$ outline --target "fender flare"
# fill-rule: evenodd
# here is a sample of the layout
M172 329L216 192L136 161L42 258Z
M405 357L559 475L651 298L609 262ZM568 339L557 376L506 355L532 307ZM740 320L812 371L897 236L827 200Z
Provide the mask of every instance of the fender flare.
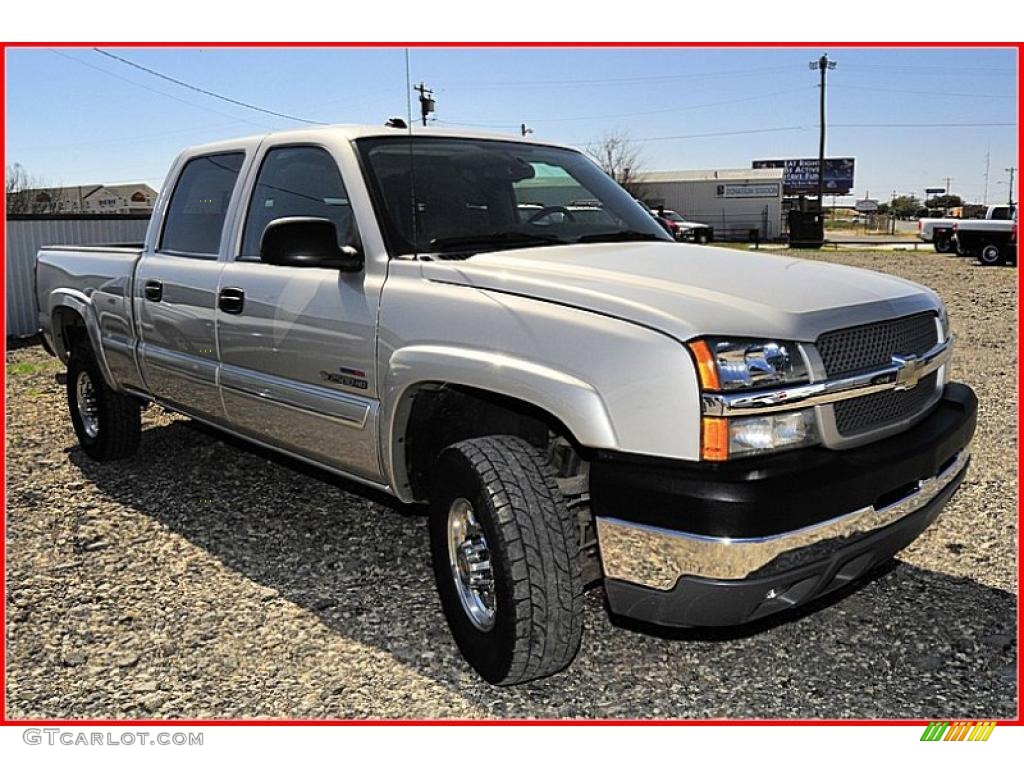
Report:
M64 347L64 339L59 327L55 321L55 315L59 309L67 309L82 317L90 343L102 374L109 387L121 391L110 371L103 346L100 328L94 305L90 298L82 292L65 288L56 288L49 296L47 312L51 325L51 333L55 352L58 358L66 362L70 354L70 350Z
M406 466L404 436L415 392L423 386L441 384L467 386L524 401L541 408L562 422L580 444L590 447L615 449L618 439L605 403L595 388L578 378L548 366L498 352L442 345L416 345L400 349L392 355L382 376L381 399L382 404L380 442L383 473L396 496L403 501L413 501Z

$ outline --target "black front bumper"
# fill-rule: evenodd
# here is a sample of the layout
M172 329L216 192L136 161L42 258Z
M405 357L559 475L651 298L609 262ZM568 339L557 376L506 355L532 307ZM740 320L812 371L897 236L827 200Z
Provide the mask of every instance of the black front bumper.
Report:
M924 420L903 434L849 451L805 450L728 464L698 465L681 462L643 461L624 456L605 456L591 465L591 501L595 516L688 535L736 539L777 536L823 523L865 507L883 508L901 498L916 481L939 476L970 443L977 422L977 399L968 386L949 383L938 405ZM843 539L840 545L798 552L744 578L722 579L683 574L670 589L657 588L606 577L605 588L613 613L669 626L722 626L748 622L809 601L843 586L906 547L935 519L966 473L965 466L923 507L880 529Z

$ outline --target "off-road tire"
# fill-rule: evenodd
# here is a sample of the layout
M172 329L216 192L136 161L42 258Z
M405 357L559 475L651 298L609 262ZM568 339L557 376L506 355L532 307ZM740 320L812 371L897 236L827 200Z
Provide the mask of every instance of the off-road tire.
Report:
M72 348L67 371L67 396L70 415L80 446L90 459L102 462L128 458L137 452L141 434L141 402L136 398L116 392L107 385L91 348L85 343L80 343ZM95 436L88 434L78 407L78 379L81 374L87 375L91 381L96 400L98 428Z
M543 453L521 438L510 436L490 436L462 441L446 448L435 463L432 478L430 533L433 565L442 607L457 645L469 664L486 680L497 685L511 685L551 675L567 667L575 657L581 641L583 588L576 516L566 506L551 468L547 464ZM470 501L489 548L494 582L495 610L493 626L484 632L473 624L460 600L448 552L448 515L457 498Z

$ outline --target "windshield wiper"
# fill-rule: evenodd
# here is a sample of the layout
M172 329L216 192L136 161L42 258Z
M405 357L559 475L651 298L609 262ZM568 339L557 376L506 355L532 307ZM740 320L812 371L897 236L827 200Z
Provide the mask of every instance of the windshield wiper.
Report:
M630 230L622 230L602 233L596 233L581 235L575 242L582 243L616 242L633 241L667 241L667 239L653 233Z
M478 235L435 238L430 241L430 246L439 251L457 251L475 249L490 246L540 245L563 244L569 242L553 235L516 232L498 232Z

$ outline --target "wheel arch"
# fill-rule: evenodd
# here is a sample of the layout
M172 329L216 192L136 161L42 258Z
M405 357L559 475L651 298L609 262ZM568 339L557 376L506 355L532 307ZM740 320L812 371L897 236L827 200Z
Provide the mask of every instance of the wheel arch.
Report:
M531 439L548 430L567 438L573 445L594 448L616 448L618 441L608 409L595 389L579 379L542 365L496 353L452 348L422 347L401 350L393 356L384 378L381 448L383 469L396 496L404 501L424 501L423 472L435 450L455 441L488 434L507 433Z
M108 366L101 340L100 328L94 312L92 302L86 297L75 292L66 290L57 290L52 294L49 306L50 324L54 354L66 364L75 343L83 339L89 343L106 383L114 389L118 389Z

